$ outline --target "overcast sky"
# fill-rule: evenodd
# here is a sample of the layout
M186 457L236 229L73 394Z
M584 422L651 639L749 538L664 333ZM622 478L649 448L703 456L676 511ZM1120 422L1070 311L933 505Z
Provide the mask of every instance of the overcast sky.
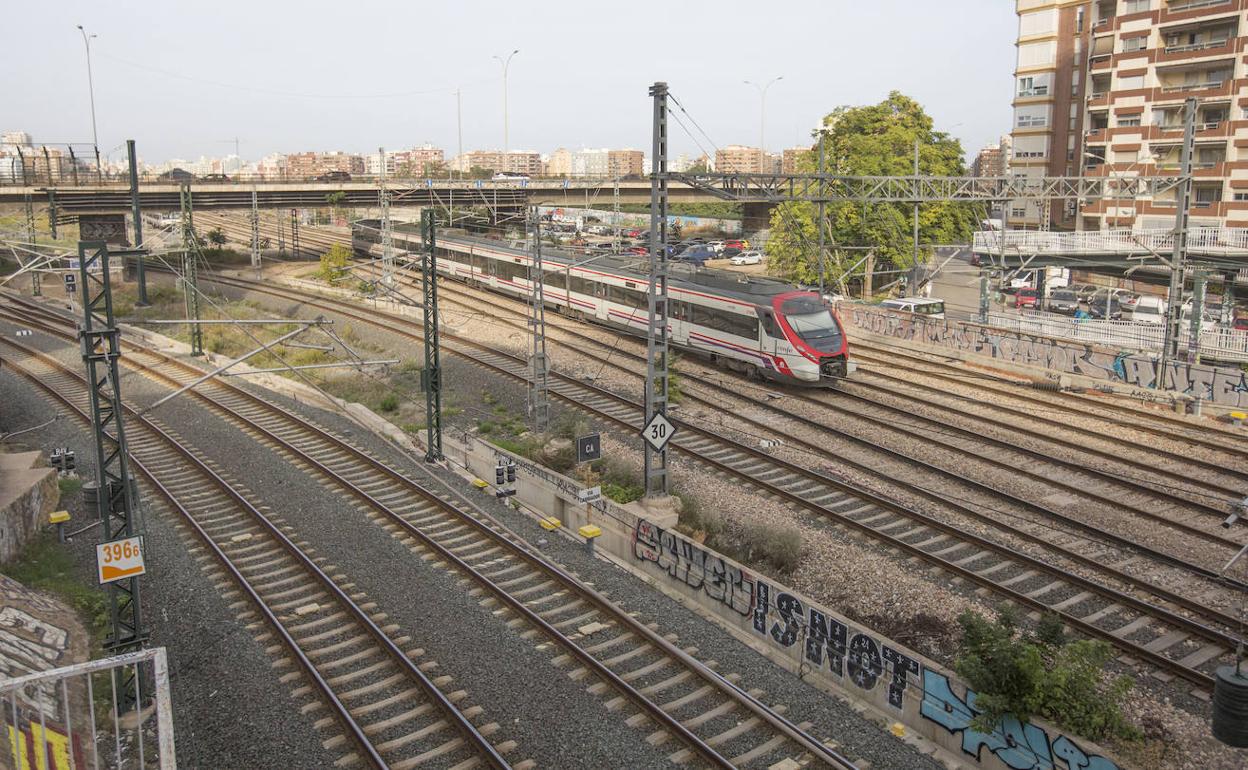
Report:
M1009 130L1016 19L1012 3L1004 0L737 0L597 3L565 1L339 2L151 2L55 1L8 4L0 63L4 85L0 109L0 130L27 130L39 143L92 141L84 47L77 23L98 35L92 46L99 144L106 154L133 137L146 162L232 153L236 135L247 160L275 151L396 149L428 141L456 154L455 88L462 87L464 149L503 146L501 65L491 57L519 49L509 71L510 148L549 152L558 147L634 147L650 151L650 112L647 87L663 79L709 138L696 135L703 148L759 142L759 95L745 80L764 81L783 75L767 95L766 144L772 151L806 142L820 115L839 105L876 103L894 88L914 97L971 152ZM671 127L672 153L700 154L699 146L677 125Z

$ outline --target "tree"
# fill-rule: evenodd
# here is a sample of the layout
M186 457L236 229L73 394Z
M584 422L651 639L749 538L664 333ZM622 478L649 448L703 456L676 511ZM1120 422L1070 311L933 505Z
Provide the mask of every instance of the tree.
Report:
M351 249L343 244L333 244L330 249L321 256L319 274L325 280L331 282L340 280L347 275L347 267L350 262L352 254Z
M213 228L207 232L207 240L214 245L213 246L219 250L223 247L227 240L226 236L220 228Z
M920 175L947 176L965 174L961 143L944 132L934 131L932 120L917 101L895 91L879 104L859 107L840 106L825 117L825 173L850 176L913 175L914 141L920 142L919 167ZM863 266L854 267L866 253L861 249L840 249L836 247L870 247L877 259L903 270L914 263L911 230L912 204L846 202L826 204L825 243L829 252L828 277L844 289L849 279L862 274ZM818 276L816 205L795 201L777 206L771 216L771 236L766 246L770 266L782 276L798 282L813 282ZM920 244L947 244L968 241L976 218L970 205L951 202L924 203L920 210ZM818 157L816 144L809 153L802 153L797 160L797 173L817 173Z
M705 156L696 160L686 169L684 173L693 174L706 173L710 172L709 163Z

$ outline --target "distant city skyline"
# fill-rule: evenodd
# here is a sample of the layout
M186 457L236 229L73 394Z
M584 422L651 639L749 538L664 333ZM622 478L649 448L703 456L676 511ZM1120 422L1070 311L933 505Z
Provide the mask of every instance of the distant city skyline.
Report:
M492 57L519 48L509 70L510 147L550 152L560 147L636 147L649 154L650 112L646 89L654 80L665 80L686 110L671 126L671 152L695 156L731 145L757 145L760 94L745 82L785 76L767 92L767 149L774 152L806 142L822 114L840 105L876 103L896 88L921 101L938 126L960 138L969 156L1009 126L1016 18L1012 6L991 0L954 0L938 4L891 0L872 3L798 2L767 6L741 2L637 3L607 18L596 9L572 2L547 2L539 15L524 5L482 2L455 6L303 3L294 14L286 6L226 1L207 7L148 3L121 8L74 0L52 6L22 3L8 17L13 34L1 55L7 75L5 128L29 131L39 142L92 144L84 46L76 24L97 35L91 49L101 154L122 157L126 138L136 139L141 156L153 160L230 154L237 136L241 156L251 161L276 152L340 150L357 154L430 143L458 155L456 89L461 90L464 150L503 147L502 70Z

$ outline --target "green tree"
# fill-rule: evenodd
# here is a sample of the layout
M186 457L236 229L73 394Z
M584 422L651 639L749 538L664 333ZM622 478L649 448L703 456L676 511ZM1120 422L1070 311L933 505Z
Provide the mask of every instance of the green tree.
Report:
M709 163L704 157L696 160L686 169L684 173L693 174L706 173L710 172Z
M859 107L840 106L825 117L825 172L845 176L913 175L914 142L918 141L920 175L948 176L965 174L961 143L944 132L935 131L932 120L917 101L895 91L879 104ZM849 280L864 271L861 265L850 271L863 255L861 248L838 251L836 247L871 247L877 259L903 269L913 264L912 204L845 202L827 204L825 239L830 259L828 274L832 283L840 283L843 292ZM783 277L800 282L812 282L818 276L816 210L815 204L796 202L777 206L771 216L771 236L766 248L771 268ZM968 241L976 218L969 205L950 202L923 203L920 213L920 244L946 244ZM817 146L797 157L797 173L817 173ZM920 261L927 259L921 250Z
M207 239L216 249L220 250L227 241L226 235L224 233L220 228L213 228L207 232Z
M352 254L350 248L343 244L335 244L320 257L320 275L324 280L332 282L340 280L347 276L347 268L350 262Z

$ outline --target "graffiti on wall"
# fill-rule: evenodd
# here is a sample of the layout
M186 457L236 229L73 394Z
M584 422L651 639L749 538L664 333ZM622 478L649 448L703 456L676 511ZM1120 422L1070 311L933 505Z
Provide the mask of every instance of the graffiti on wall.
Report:
M54 668L69 648L69 635L67 630L37 617L9 603L0 610L0 678L11 678ZM58 700L52 684L25 688L19 694L19 700L39 712L55 716L58 712ZM31 595L25 594L22 599L29 600Z
M1119 770L1110 759L1086 752L1067 735L1052 736L1040 726L1008 718L991 733L976 732L970 725L976 714L973 690L958 698L949 677L869 631L852 626L825 609L788 590L745 571L680 535L640 518L634 529L632 557L658 574L703 593L738 614L748 631L778 650L791 651L800 657L804 671L817 671L830 676L849 691L872 697L878 692L900 713L917 704L920 717L961 738L963 751L982 762L987 760L984 749L1011 770Z
M967 689L964 699L954 693L948 676L926 668L923 674L923 697L921 713L924 718L940 725L952 734L961 734L963 752L981 761L984 748L1012 770L1118 770L1118 765L1103 756L1086 753L1065 734L1052 739L1046 731L1031 723L1023 723L1012 717L1005 717L992 733L984 733L973 728L970 723L979 712L975 706L975 691Z
M639 520L634 531L633 552L636 559L656 565L674 579L681 581L691 588L699 589L713 599L727 606L745 618L754 610L755 582L748 573L686 539L644 520Z
M1217 404L1238 407L1248 406L1248 373L1236 368L1189 364L1184 362L1171 362L1162 377L1158 362L1145 355L1122 352L1075 341L1064 340L947 319L928 319L872 307L848 305L852 321L856 327L877 335L984 356L1019 365L1032 366L1109 382L1121 383L1133 387L1171 390Z
M6 725L9 754L14 770L70 770L87 766L85 755L80 734L75 733L72 749L73 757L71 762L71 749L69 737L58 725L48 723L40 724L32 721L19 730L11 724Z

